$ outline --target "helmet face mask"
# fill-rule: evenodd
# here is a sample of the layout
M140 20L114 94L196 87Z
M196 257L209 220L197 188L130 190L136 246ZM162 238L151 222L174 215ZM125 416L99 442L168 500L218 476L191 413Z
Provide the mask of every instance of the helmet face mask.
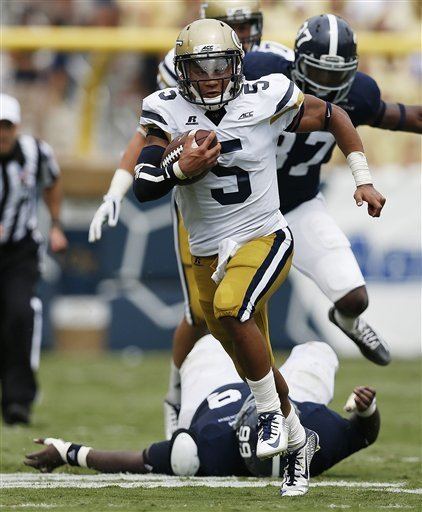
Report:
M301 88L303 92L312 94L322 99L335 103L339 103L345 99L350 89L354 79L358 64L357 59L347 63L341 62L337 64L328 61L324 62L322 55L320 59L315 58L310 55L298 55L295 61L295 67L292 73L292 78Z
M232 29L220 21L207 19L194 22L182 31L176 45L175 68L178 79L178 85L180 93L184 99L191 103L201 106L208 110L217 110L221 108L240 94L243 81L243 53L240 42ZM198 36L202 26L205 30Z
M263 16L260 7L260 1L244 0L227 0L219 1L215 1L203 2L201 6L201 18L214 18L222 21L231 27L237 34L245 52L247 52L259 46L261 41L263 28Z
M179 71L182 78L178 80L179 88L184 98L188 101L202 106L209 110L219 109L230 100L235 98L241 91L235 87L237 82L242 81L243 75L238 73L239 64L238 58L235 54L229 55L227 51L223 54L219 52L209 52L202 55L193 55L184 56L179 59L177 65L178 75L179 77Z
M335 103L339 103L345 100L353 83L358 64L355 35L345 20L336 16L330 14L313 17L306 21L298 31L295 46L295 61L292 71L292 78L304 93L310 93L322 99ZM332 42L332 32L336 32L336 43Z

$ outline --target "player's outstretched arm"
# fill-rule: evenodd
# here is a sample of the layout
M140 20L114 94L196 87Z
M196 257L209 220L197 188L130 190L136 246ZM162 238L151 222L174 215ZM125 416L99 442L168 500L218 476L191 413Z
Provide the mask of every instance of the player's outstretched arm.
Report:
M35 443L46 446L44 449L27 455L24 461L24 464L38 470L43 473L48 473L61 466L66 464L90 468L103 473L117 473L121 472L140 473L145 473L149 472L144 463L144 457L142 452L122 451L99 451L94 449L53 438L47 438L45 439L35 439Z
M145 144L145 138L143 134L137 131L133 136L125 150L120 160L119 165L114 174L108 191L103 198L103 202L96 211L90 225L89 234L89 242L94 242L102 238L102 226L107 220L110 227L116 226L118 221L121 202L131 185L133 180L133 171L137 161L138 156Z
M368 122L369 125L375 127L388 130L409 132L421 134L422 132L422 106L418 105L404 105L400 103L386 103L382 102L382 107L377 115L373 119Z
M351 169L357 187L354 196L357 205L362 206L363 202L367 202L368 206L368 213L373 217L379 217L386 200L373 186L372 179L364 153L363 145L359 135L352 123L347 113L339 107L310 95L305 95L303 115L295 130L297 132L309 132L326 130L332 133L335 138L337 144L345 156L348 164Z
M374 443L378 436L381 422L380 418L380 414L376 404L376 390L369 386L359 386L354 389L352 394L349 398L344 408L348 412L352 412L353 414L350 420L354 424L364 437L369 444Z

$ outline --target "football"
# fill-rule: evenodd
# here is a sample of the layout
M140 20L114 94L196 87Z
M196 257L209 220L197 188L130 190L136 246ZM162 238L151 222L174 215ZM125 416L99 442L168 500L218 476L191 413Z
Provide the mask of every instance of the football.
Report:
M174 163L180 158L186 140L191 131L189 131L175 138L166 148L161 161L161 165L164 166ZM208 130L199 129L195 131L195 137L193 147L194 147L196 142L197 147L201 145L210 133L210 131ZM203 178L209 171L206 171L199 175L185 180L180 180L180 185L188 185L196 182ZM217 143L217 138L215 137L210 144L209 149L215 147Z

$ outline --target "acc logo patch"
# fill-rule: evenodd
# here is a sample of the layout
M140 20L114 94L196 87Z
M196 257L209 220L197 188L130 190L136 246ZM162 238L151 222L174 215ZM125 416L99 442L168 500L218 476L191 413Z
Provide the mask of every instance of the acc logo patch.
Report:
M196 53L205 53L222 51L221 46L221 45L208 44L206 45L199 45L194 47L193 52Z

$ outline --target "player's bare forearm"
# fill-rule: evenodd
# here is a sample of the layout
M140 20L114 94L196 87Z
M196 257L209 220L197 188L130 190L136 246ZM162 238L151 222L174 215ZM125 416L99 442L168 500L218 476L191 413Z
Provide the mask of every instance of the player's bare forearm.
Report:
M146 143L146 138L140 132L135 132L135 133L129 142L120 160L119 164L119 168L124 169L133 174L138 158L142 150Z
M311 95L305 95L304 104L304 112L300 122L295 131L300 132L309 132L326 130L332 133L335 139L337 144L347 159L348 164L352 171L355 181L357 187L354 196L357 205L361 207L364 202L368 202L368 214L373 217L379 217L382 209L385 203L385 198L372 186L372 180L364 153L363 145L359 135L346 112L338 106L330 104Z
M118 473L122 472L135 473L139 474L148 472L144 464L143 456L141 452L125 451L106 451L90 450L87 456L87 464L90 469L93 469L103 473Z
M363 144L359 135L356 129L353 125L347 113L342 109L336 105L332 105L332 110L331 121L329 122L328 129L333 135L339 148L346 157L351 153L355 151L364 152Z
M305 95L304 104L304 112L296 132L309 132L326 130L332 133L340 149L346 157L354 151L363 152L363 145L359 135L346 112L336 105L331 105L331 111L328 110L326 102L311 95Z
M43 473L49 473L73 460L73 465L87 467L105 473L117 473L121 472L140 473L144 473L148 472L144 463L144 457L142 452L126 451L102 451L91 449L78 445L67 443L60 439L50 438L44 439L40 438L34 440L36 444L44 445L43 449L33 453L26 455L24 462L25 465L38 470ZM75 449L86 450L86 461L82 463L79 459L79 451L77 456L72 458L68 458L68 452L73 450L75 454Z
M403 105L396 103L386 103L384 114L380 120L376 119L369 123L372 126L383 129L416 133L421 134L422 132L422 106L418 105Z

